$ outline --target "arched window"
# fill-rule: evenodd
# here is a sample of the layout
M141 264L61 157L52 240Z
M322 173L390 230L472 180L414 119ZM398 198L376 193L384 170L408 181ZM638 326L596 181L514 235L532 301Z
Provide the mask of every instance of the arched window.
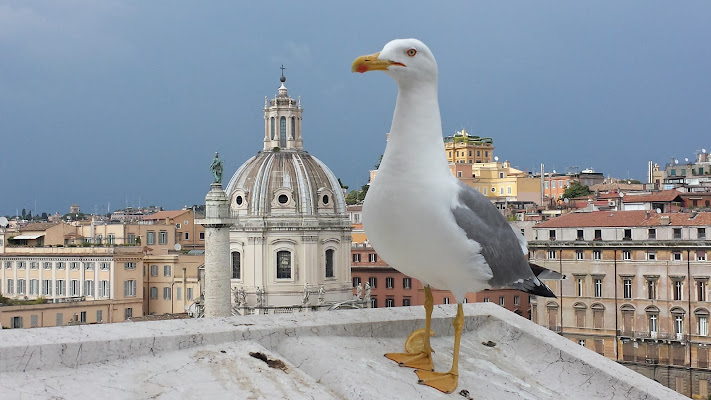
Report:
M295 132L295 117L291 117L291 137L294 138L296 137Z
M277 251L277 266L276 264L277 271L277 279L291 279L292 275L291 270L291 251Z
M275 118L273 117L271 117L271 127L270 136L273 141L275 138L276 133Z
M333 249L328 249L325 253L325 273L327 278L332 277L334 277L334 253L335 253Z
M241 256L240 252L235 251L231 253L232 257L232 279L241 279Z
M283 115L280 119L280 146L282 147L286 147L286 119Z

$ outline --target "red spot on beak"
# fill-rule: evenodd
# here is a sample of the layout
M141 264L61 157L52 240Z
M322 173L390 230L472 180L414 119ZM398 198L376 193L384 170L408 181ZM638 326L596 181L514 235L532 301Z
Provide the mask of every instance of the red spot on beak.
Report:
M359 66L358 64L356 71L359 73L363 73L368 71L368 68L366 64L360 64Z

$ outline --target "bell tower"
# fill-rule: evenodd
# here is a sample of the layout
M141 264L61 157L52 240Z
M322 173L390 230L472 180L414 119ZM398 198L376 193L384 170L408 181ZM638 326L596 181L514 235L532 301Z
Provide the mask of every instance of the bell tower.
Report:
M286 78L284 75L284 68L283 64L281 68L282 72L280 79L281 85L276 96L270 100L265 96L264 113L265 127L264 144L263 151L271 151L276 148L283 150L303 150L303 142L301 132L301 125L303 109L301 107L300 98L298 102L289 96L285 84Z

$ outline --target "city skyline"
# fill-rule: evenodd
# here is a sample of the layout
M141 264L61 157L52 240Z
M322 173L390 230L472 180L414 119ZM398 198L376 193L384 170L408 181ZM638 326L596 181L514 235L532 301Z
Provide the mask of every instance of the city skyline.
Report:
M472 134L494 138L495 155L522 170L535 171L545 162L547 171L565 172L568 166L590 167L614 177L644 180L649 159L663 166L672 157L693 159L695 152L711 145L702 138L709 124L711 53L701 38L711 35L711 6L701 1L670 7L648 2L604 2L588 8L563 2L488 4L453 3L412 6L408 3L321 4L319 8L293 3L244 5L221 2L203 6L178 1L165 8L162 3L94 2L76 0L62 3L8 2L0 5L0 128L3 132L0 187L3 192L0 215L14 214L16 210L65 213L73 202L89 213L140 205L160 205L169 210L202 203L210 182L209 163L216 150L224 160L226 181L245 160L262 148L264 97L275 96L283 63L290 95L303 98L305 149L323 161L351 189L361 188L383 151L397 89L383 76L365 80L349 71L351 61L358 55L376 51L395 37L418 37L430 46L440 63L440 97L445 136L463 128ZM372 98L377 85L389 85L390 95Z

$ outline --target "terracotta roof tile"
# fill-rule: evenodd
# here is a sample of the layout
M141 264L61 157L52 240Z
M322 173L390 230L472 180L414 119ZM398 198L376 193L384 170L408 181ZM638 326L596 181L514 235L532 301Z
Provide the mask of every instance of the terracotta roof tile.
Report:
M711 225L711 212L689 213L661 213L649 212L642 210L637 210L633 211L601 211L578 213L580 212L571 213L549 220L535 226L535 228L557 228L580 227L624 227L647 226L663 226L667 225L676 226L706 226ZM668 225L666 221L667 216L669 220Z
M630 194L624 197L623 200L624 203L651 202L666 202L681 201L681 193L673 189L669 190L652 193L642 194Z
M190 211L191 210L168 210L164 211L160 211L151 215L143 216L142 220L165 220L166 218L171 219L175 218L181 215Z

